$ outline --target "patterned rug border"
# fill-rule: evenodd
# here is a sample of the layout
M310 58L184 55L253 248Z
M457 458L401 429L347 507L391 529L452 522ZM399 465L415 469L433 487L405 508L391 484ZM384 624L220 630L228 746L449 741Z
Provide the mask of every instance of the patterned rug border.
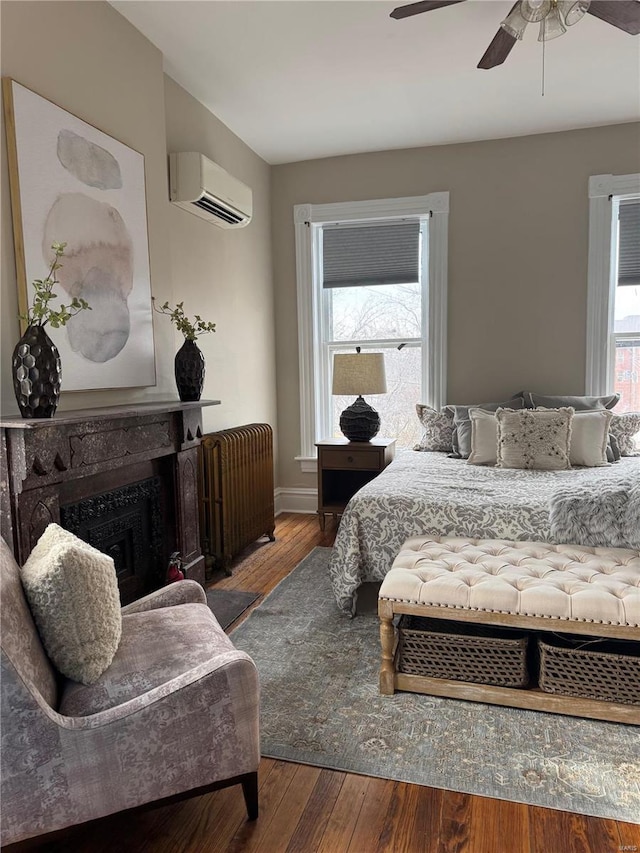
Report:
M639 732L631 726L417 694L397 693L392 697L380 697L376 673L379 665L378 620L372 612L350 618L339 612L331 592L326 568L332 548L316 546L230 634L236 646L248 652L257 663L263 689L262 754L267 757L335 770L556 809L640 824L640 765L633 760L633 746ZM289 684L288 668L300 679L307 665L310 677L323 671L312 655L323 649L306 640L324 631L326 641L333 625L339 630L367 640L356 647L367 657L367 685L346 683L344 693L354 694L354 703L335 708L344 721L333 728L335 753L320 754L312 731L305 731L304 712L324 733L333 723L321 682L311 677L306 682L304 708L278 707L285 695L277 681ZM395 730L401 713L403 727L418 722L436 731L441 717L447 713L467 737L462 750L446 727L438 733L447 741L440 756L427 736L421 742L420 758L404 764L394 755L383 755L377 769L370 754L345 754L357 738L368 734L358 728L370 707L378 702L392 717ZM464 777L456 776L459 766L470 765L469 737L484 735L488 743L495 742L498 761L478 762ZM317 617L312 628L309 616L300 630L293 623L301 618L300 609L286 599L300 593L314 579L312 591L301 597L312 605L317 594L319 607L309 608ZM307 647L312 657L303 656L289 667L282 648L274 648L278 640L290 644L287 650L295 654ZM387 733L373 730L360 746L371 744L373 753ZM292 637L279 630L270 639L268 630L284 619ZM538 742L528 744L527 731L538 733ZM343 736L346 748L341 751L334 738ZM598 768L585 779L582 771L591 771L594 761ZM366 709L354 720L353 707ZM375 624L375 642L371 650L372 620ZM522 788L515 791L510 783L514 777ZM270 729L278 731L283 742L279 744ZM298 713L304 714L295 738ZM609 740L611 748L593 749ZM396 766L385 765L384 759L396 760ZM415 752L415 744L410 736L406 742ZM318 616L328 597L330 606ZM626 762L614 758L621 754L628 757ZM584 742L590 739L589 749L584 752Z

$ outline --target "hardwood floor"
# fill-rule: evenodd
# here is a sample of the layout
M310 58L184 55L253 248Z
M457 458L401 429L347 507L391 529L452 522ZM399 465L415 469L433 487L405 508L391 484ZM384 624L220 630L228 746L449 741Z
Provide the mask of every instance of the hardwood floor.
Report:
M69 830L60 841L19 845L23 849L54 853L107 853L121 851L164 853L243 853L249 851L300 853L403 853L617 853L621 851L640 853L640 826L508 802L263 758L259 772L260 818L248 824L241 789L236 787L134 815L117 815ZM316 545L333 545L336 525L328 523L325 533L321 533L315 516L286 514L278 516L275 543L255 544L234 562L232 578L220 577L218 586L267 593Z

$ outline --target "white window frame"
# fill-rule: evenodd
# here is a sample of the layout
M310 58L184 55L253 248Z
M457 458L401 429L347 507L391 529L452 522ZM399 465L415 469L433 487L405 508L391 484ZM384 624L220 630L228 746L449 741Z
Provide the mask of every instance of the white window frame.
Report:
M640 173L625 175L598 175L589 177L589 239L585 394L598 396L612 392L614 387L615 349L616 336L613 331L614 303L616 286L618 209L620 200L640 196Z
M317 456L315 442L322 439L319 413L328 390L321 362L322 354L322 289L320 285L320 255L317 244L322 225L340 222L386 220L405 217L419 217L428 222L428 251L424 253L422 275L428 282L426 299L422 309L423 320L427 329L427 347L423 347L422 401L438 409L446 403L447 353L447 284L449 192L439 192L421 196L329 204L303 204L294 206L298 318L301 451L297 458L303 471L315 473Z

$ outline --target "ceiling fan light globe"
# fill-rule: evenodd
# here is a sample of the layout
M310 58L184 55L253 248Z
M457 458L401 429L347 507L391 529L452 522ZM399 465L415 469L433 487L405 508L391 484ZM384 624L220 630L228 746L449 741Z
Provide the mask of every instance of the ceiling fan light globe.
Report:
M592 0L558 0L558 8L562 18L566 26L571 26L578 22L587 12Z
M510 35L521 41L528 22L524 19L520 13L520 7L516 6L502 22L500 26Z
M549 41L562 35L566 32L566 28L563 22L557 6L540 22L540 29L538 41L543 42Z
M527 22L535 23L544 19L550 12L552 7L551 0L521 0L519 8L520 13Z

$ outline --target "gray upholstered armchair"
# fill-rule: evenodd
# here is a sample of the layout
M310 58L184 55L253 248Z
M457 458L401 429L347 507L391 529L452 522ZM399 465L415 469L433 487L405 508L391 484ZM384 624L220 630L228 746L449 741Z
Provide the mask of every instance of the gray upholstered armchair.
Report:
M8 546L0 539L0 587L2 660L1 753L2 845L148 803L241 782L250 819L257 817L257 771L259 762L258 683L255 667L248 655L235 649L210 612L202 588L192 580L175 583L123 609L121 641L113 663L90 687L57 676L43 648L24 595L18 569Z

